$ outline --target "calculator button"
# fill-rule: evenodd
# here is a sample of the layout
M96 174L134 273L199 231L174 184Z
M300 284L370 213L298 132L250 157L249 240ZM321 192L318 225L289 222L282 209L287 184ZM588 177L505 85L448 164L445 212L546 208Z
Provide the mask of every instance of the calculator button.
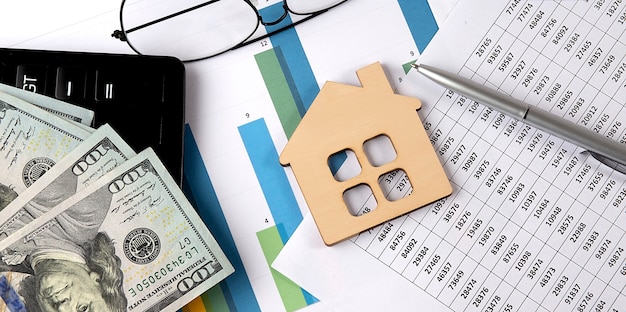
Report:
M0 62L0 82L5 83L6 83L7 77L7 67L5 63Z
M55 97L64 100L81 100L85 98L85 84L87 73L84 68L76 67L58 67L57 70L56 80Z
M17 65L16 83L16 87L29 91L43 94L45 92L45 88L47 71L47 67L40 65Z
M162 78L161 96L160 100L163 104L171 99L176 99L177 93L175 89L176 88L166 88L165 86L169 84L176 85L173 78L166 75L165 74Z
M121 87L121 81L118 81L120 77L115 75L113 72L107 70L101 69L96 70L96 80L95 95L96 101L104 102L105 101L112 101L120 97Z

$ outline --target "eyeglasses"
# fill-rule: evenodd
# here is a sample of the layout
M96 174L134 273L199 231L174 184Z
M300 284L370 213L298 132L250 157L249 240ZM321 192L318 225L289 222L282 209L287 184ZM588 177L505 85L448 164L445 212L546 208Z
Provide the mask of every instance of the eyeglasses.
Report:
M174 56L186 62L208 58L263 39L308 20L348 0L283 0L283 15L273 21L264 21L258 10L250 0L212 0L204 2L196 0L123 0L120 9L120 30L113 31L112 36L126 42L137 54L162 55ZM279 25L291 13L295 20L285 25ZM259 29L259 25L269 26L270 31Z

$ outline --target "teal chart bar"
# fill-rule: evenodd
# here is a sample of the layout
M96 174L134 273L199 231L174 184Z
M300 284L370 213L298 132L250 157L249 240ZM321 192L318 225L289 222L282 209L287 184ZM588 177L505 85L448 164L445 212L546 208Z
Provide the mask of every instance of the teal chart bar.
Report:
M209 176L207 172L189 125L185 125L184 142L184 166L183 189L187 197L196 209L203 220L234 267L235 272L219 284L222 292L221 296L226 303L229 311L261 311L255 296L247 274L231 233ZM210 306L211 297L205 300L204 306Z
M429 4L427 0L397 0L400 6L417 47L420 53L422 53L432 38L438 30L437 24Z

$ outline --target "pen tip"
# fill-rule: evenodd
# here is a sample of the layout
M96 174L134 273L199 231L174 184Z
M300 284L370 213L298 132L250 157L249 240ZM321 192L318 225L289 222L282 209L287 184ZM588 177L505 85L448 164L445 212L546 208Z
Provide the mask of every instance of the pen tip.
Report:
M416 69L420 68L419 67L419 64L415 63L414 63L410 65L412 66L411 67L415 68Z

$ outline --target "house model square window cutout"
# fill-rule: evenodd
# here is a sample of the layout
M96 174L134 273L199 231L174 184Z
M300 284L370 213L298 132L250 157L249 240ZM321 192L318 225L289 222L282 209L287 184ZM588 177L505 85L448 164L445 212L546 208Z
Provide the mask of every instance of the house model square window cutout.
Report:
M419 99L395 94L388 81L381 64L377 62L357 71L361 87L330 82L326 82L280 155L280 161L282 165L291 167L325 244L332 245L368 229L433 202L451 194L451 185L431 144L417 111L421 106ZM338 178L334 177L329 167L329 158L342 152L351 153L347 159L360 169L356 174ZM349 191L369 189L375 200L377 206L360 212L349 206ZM414 189L410 195L400 198L387 198L384 180L396 176L408 176L403 185Z

